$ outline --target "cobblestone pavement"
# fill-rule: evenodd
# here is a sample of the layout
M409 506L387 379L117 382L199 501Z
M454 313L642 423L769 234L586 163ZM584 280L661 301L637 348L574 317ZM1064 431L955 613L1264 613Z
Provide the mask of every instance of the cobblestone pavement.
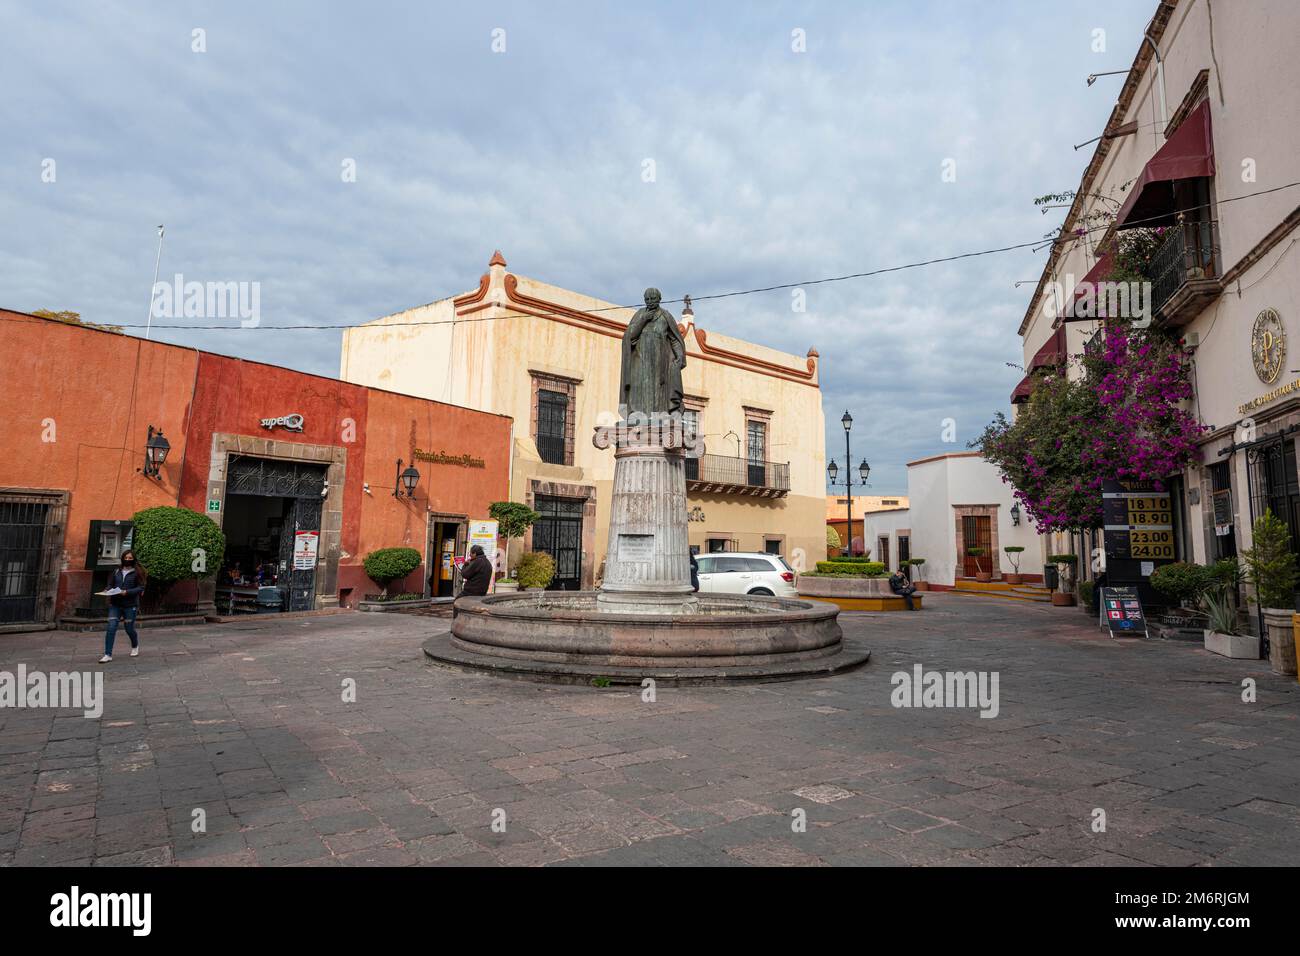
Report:
M447 623L421 616L356 614L142 631L143 654L106 665L106 709L98 721L68 710L0 709L0 864L488 864L1149 864L1164 865L1297 864L1300 852L1300 684L1270 674L1265 664L1216 658L1193 644L1108 640L1077 610L935 594L919 614L843 614L845 629L868 640L875 653L867 668L831 679L726 688L659 688L652 704L630 689L549 686L455 673L426 664L419 641ZM893 708L891 675L920 663L927 669L998 672L1001 710L990 720L970 709ZM95 670L98 635L47 632L0 637L0 669ZM1242 702L1242 679L1257 681L1257 703ZM343 702L342 684L356 681L356 703ZM206 833L192 833L196 809L206 814ZM1105 811L1106 832L1093 832L1096 810ZM505 832L491 827L497 808L505 812ZM798 808L806 813L806 832L794 832Z

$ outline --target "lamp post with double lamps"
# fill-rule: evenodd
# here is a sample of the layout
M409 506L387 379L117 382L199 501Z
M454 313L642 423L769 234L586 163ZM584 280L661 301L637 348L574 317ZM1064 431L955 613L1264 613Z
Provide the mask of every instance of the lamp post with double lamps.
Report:
M848 556L852 556L852 487L856 484L853 480L847 463L851 462L850 432L853 420L847 409L841 421L845 433L846 447L846 458L845 481L847 509L847 524L846 528L847 540L845 547ZM830 483L833 488L837 483L838 467L833 458L827 467ZM864 459L859 466L860 484L865 486L869 476L870 466ZM865 519L864 521L864 548L865 546Z

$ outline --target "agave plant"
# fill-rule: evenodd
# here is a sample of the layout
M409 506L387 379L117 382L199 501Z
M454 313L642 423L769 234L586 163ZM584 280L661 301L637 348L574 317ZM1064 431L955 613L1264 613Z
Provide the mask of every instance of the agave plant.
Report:
M1208 627L1210 631L1228 635L1238 635L1240 632L1234 603L1228 594L1221 591L1219 593L1207 592L1202 595L1201 604L1208 617Z

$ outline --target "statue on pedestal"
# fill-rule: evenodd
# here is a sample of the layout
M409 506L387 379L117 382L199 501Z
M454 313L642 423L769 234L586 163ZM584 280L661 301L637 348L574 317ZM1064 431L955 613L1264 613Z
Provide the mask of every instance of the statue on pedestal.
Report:
M644 292L645 307L635 313L623 337L619 399L619 415L624 419L635 412L647 415L681 413L683 409L682 371L686 363L685 341L672 314L660 307L661 295L658 289L650 288Z

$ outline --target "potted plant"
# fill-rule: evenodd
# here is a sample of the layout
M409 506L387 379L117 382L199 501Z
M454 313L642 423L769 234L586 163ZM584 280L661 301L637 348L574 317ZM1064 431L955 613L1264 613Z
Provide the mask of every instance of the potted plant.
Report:
M540 514L525 504L509 501L499 501L491 504L488 510L489 517L498 522L498 534L505 539L505 549L500 567L509 569L509 545L510 539L523 536L534 523L540 518ZM497 590L501 590L501 582L497 582Z
M1095 581L1085 580L1079 582L1077 590L1078 594L1079 604L1086 613L1094 617L1098 615L1097 598L1097 591Z
M516 592L519 588L517 570L501 574L496 578L493 589L497 592Z
M1290 548L1287 526L1268 509L1253 524L1253 547L1243 552L1247 567L1247 576L1255 592L1255 598L1261 608L1268 631L1271 669L1277 674L1294 675L1298 672L1293 622L1297 573L1295 557Z
M923 573L922 568L926 562L926 558L911 558L906 562L912 570L914 568L914 576L910 575L913 583L917 591L928 591L929 587L929 583L922 577Z
M1203 615L1201 608L1203 595L1211 585L1210 568L1187 562L1174 562L1156 568L1149 578L1152 588L1171 602L1171 612L1185 618L1195 618L1199 621Z
M976 581L982 583L988 583L991 579L991 571L987 572L982 569L979 559L987 552L983 547L971 547L967 549L967 554L975 559L976 569Z
M521 558L518 569L518 584L521 589L538 591L543 590L550 584L554 577L555 571L555 563L552 556L544 552L526 552Z
M1074 606L1076 602L1074 591L1074 571L1078 559L1076 554L1057 554L1048 556L1048 562L1058 567L1059 588L1052 592L1051 598L1053 606Z
M1202 595L1201 602L1207 616L1207 626L1204 630L1204 646L1206 650L1231 658L1242 659L1258 659L1260 655L1260 642L1258 637L1242 634L1238 621L1235 604L1227 590L1211 590Z
M1022 583L1023 579L1019 571L1018 561L1019 555L1025 551L1024 546L1007 546L1002 549L1007 555L1013 567L1013 572L1008 573L1003 576L1007 583L1014 585L1018 585Z
M406 547L381 548L369 553L363 560L363 568L366 574L381 587L380 600L388 600L388 585L394 581L404 579L421 564L421 555L417 549Z
M162 605L167 594L174 584L183 580L195 580L198 594L196 610L207 611L213 586L205 596L202 585L210 580L220 568L223 560L226 542L223 532L211 519L190 509L172 506L157 506L133 514L133 549L139 564L147 571L146 598L150 606Z

